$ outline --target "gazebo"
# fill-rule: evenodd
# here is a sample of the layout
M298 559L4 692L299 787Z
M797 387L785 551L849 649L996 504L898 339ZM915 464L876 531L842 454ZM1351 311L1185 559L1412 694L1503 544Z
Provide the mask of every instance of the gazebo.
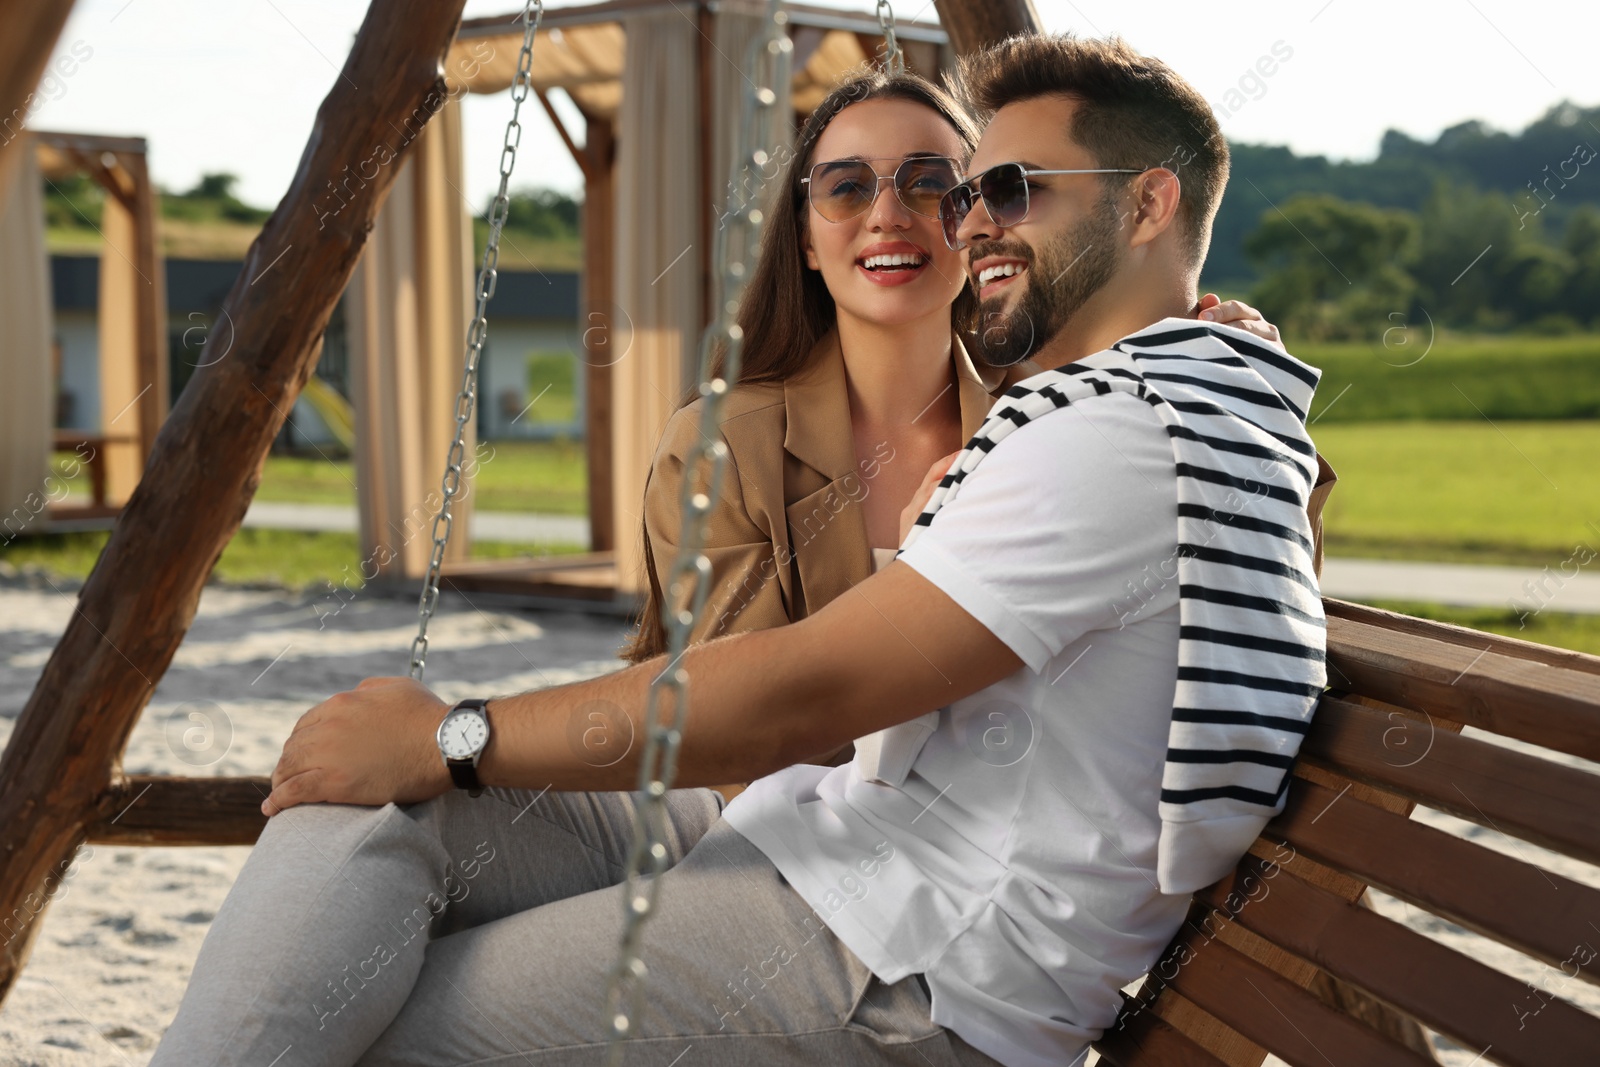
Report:
M446 582L458 589L582 600L630 610L644 586L638 518L646 473L661 429L693 377L698 337L711 312L711 240L731 197L754 198L765 190L719 188L727 167L742 75L735 64L760 24L760 5L716 2L691 6L662 0L616 0L546 12L532 64L534 91L584 176L582 344L589 486L589 553L555 560L470 561L462 522L447 556ZM444 63L449 98L416 139L415 157L400 173L349 290L351 369L357 414L362 553L382 579L414 584L424 574L431 545L423 533L437 499L439 458L448 446L463 337L470 315L471 254L462 169L460 94L503 92L512 82L522 30L513 16L464 21ZM798 123L844 75L873 59L883 48L877 19L870 15L793 4L787 25L796 48L792 92ZM936 79L955 59L945 31L936 24L904 22L897 31L909 69ZM560 89L582 117L582 130L570 130L549 99Z

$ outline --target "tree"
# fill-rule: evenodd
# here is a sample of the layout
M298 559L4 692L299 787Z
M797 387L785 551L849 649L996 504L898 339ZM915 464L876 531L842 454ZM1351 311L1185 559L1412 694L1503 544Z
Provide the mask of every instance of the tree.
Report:
M221 218L244 223L262 223L271 212L245 204L233 192L239 178L231 172L205 173L191 189L178 194L163 194L163 214L168 217L205 221Z
M237 176L231 173L205 173L193 188L179 195L186 199L225 200L235 199L234 190L238 180Z
M1501 328L1557 312L1561 306L1572 257L1545 242L1543 219L1499 192L1484 192L1448 182L1440 182L1428 199L1421 216L1421 246L1415 269L1421 302L1436 319L1468 327Z
M1264 277L1250 297L1265 315L1296 337L1315 339L1378 336L1390 324L1389 313L1409 311L1416 286L1407 268L1415 249L1417 224L1411 212L1351 202L1329 195L1298 196L1262 214L1260 224L1245 240L1245 251Z
M578 235L580 204L572 197L559 191L547 189L531 189L510 194L506 220L507 228L542 237L569 237Z
M1600 330L1600 210L1591 205L1582 205L1573 215L1566 231L1563 246L1571 261L1571 267L1560 302L1563 312L1579 322Z

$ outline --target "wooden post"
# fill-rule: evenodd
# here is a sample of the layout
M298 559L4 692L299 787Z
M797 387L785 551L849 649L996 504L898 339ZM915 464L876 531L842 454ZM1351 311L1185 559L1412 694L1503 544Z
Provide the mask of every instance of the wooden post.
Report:
M1032 0L935 0L935 6L953 48L962 55L978 51L1011 35L1041 31L1041 23Z
M615 131L612 120L586 115L586 137L584 147L585 197L583 211L583 244L584 248L582 318L579 327L585 365L585 430L591 551L613 551L617 542L613 501L612 363L625 351L630 324L612 321L617 315L614 305ZM622 536L636 536L636 531L625 531Z
M203 583L239 525L254 493L268 449L317 360L325 327L416 131L448 98L442 65L459 23L463 0L376 0L369 9L342 71L320 108L291 187L253 245L222 309L234 326L232 351L219 355L227 339L212 331L200 367L158 435L146 470L78 599L78 604L0 758L0 916L21 916L21 924L0 949L0 998L13 983L39 930L39 916L97 811L98 800L117 780L127 737L182 640L197 607Z
M156 280L139 261L133 192L121 183L120 166L99 179L105 189L100 230L103 240L100 256L97 342L99 395L99 431L106 439L104 464L108 501L117 506L129 499L140 477L146 457L139 444L140 404L154 392L154 384L146 375L140 358L139 309Z
M0 210L10 187L8 178L15 153L31 149L31 143L19 136L35 105L35 92L72 6L71 0L9 0L2 9L6 32L0 36Z
M156 436L169 408L169 373L165 273L159 247L156 194L149 175L147 154L119 153L118 161L133 179L133 241L135 262L141 272L150 279L150 284L141 286L136 297L135 342L138 379L151 387L138 399L137 452L139 467L143 468L154 447ZM227 331L226 323L213 324L213 330Z

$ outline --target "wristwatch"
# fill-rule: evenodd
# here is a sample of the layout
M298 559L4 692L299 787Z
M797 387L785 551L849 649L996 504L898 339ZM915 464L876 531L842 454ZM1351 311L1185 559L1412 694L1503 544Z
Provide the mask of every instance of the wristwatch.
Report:
M441 721L436 734L437 744L456 787L468 790L470 796L476 797L482 793L483 786L475 769L489 742L491 734L486 699L467 699L456 704Z

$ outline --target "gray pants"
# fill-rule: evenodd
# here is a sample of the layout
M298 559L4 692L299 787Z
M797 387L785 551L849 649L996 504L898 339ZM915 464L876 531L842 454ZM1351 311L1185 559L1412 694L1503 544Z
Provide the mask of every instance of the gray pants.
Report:
M624 874L635 803L635 794L490 791L475 800L457 791L422 804L376 808L315 804L293 808L271 819L206 937L178 1014L151 1062L152 1067L360 1065L599 1065L605 1060L605 989L622 924ZM646 1008L623 1055L629 1065L809 1065L900 1064L923 1067L992 1067L996 1063L929 1019L929 1000L917 976L885 986L828 930L764 855L720 817L721 797L698 788L669 794L669 870L659 879L658 912L647 927L641 955L649 970Z

